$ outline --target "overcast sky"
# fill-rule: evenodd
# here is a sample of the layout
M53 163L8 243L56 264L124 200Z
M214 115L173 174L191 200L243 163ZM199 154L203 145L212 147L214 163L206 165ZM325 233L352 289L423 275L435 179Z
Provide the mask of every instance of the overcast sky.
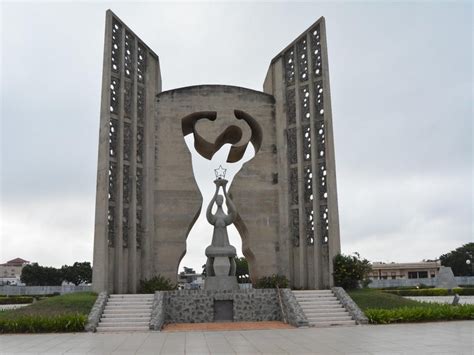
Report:
M160 56L164 90L198 84L228 84L260 90L271 59L318 18L325 15L327 28L342 248L344 253L357 252L372 261L417 261L438 256L473 240L473 151L472 147L473 91L473 9L469 2L403 3L364 2L310 3L133 3L1 3L1 223L0 262L19 257L45 265L59 266L77 261L92 261L98 132L105 11L109 7ZM191 249L189 266L200 269L203 253Z

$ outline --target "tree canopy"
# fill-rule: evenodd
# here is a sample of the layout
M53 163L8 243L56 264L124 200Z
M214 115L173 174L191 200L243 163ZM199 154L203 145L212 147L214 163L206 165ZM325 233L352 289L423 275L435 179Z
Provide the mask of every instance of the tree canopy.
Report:
M441 265L451 267L452 271L455 276L474 276L474 243L468 243L446 254L441 255L439 258ZM470 259L470 264L465 262Z

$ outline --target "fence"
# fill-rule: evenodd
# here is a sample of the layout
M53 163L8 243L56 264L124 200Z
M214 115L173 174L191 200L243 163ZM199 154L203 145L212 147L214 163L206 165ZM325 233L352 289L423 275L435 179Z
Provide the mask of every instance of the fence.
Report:
M58 293L63 294L78 292L88 292L92 290L91 286L84 286L66 285L61 286L0 286L0 295L12 296L13 295L45 295Z
M399 287L416 286L422 284L428 286L436 286L437 282L437 278L435 277L433 278L428 278L406 279L392 279L374 280L369 284L369 288L378 288ZM459 276L454 278L458 285L474 285L474 276Z

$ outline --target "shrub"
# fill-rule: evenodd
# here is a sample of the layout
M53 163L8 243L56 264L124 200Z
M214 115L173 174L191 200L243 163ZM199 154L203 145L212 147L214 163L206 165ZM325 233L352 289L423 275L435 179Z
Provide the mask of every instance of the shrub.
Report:
M158 275L148 280L140 280L140 284L139 286L138 293L153 293L156 291L175 290L177 287L177 285L173 284L170 279L164 277L160 275Z
M448 296L456 294L461 295L474 295L474 289L470 288L456 288L452 290L437 288L432 288L430 289L412 289L406 290L408 289L398 290L383 290L384 293L388 293L393 294L400 296Z
M263 277L257 280L254 286L254 287L259 289L268 288L280 288L287 288L289 283L287 278L283 275L279 275L273 274L274 275L270 276Z
M0 318L0 333L32 333L55 332L76 332L83 331L87 320L87 315L78 313L76 314L68 314L52 316L30 315L24 315L13 318Z
M463 320L474 319L474 305L459 305L455 306L444 304L430 304L417 307L406 307L391 309L367 309L364 313L368 318L370 323L377 324L382 324L406 322L419 322L430 321L453 320Z
M0 305L19 304L28 304L33 302L33 297L27 296L10 296L6 297L0 296Z
M354 253L354 256L349 256L340 254L336 255L333 261L334 269L333 277L335 285L347 289L355 289L362 283L365 288L370 281L368 275L372 268L369 261L366 259L362 259L358 253Z

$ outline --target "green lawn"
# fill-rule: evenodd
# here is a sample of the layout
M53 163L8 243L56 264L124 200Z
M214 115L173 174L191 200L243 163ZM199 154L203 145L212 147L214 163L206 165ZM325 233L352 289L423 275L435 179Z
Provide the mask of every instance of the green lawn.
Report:
M370 289L361 289L357 290L348 291L348 293L354 301L364 312L371 324L383 324L405 322L447 321L448 320L463 320L474 319L474 305L463 305L453 306L449 304L440 304L419 302L404 298L398 295L386 293L380 290Z
M386 309L391 309L403 307L412 307L423 306L423 303L404 298L396 295L385 293L381 291L373 289L360 289L356 290L351 290L347 292L357 305L364 311L369 308Z
M0 321L13 321L18 320L21 318L30 318L34 317L39 318L52 318L60 316L72 316L79 315L87 317L97 297L96 293L88 292L83 292L79 293L75 293L51 297L38 301L28 306L12 310L0 311Z

